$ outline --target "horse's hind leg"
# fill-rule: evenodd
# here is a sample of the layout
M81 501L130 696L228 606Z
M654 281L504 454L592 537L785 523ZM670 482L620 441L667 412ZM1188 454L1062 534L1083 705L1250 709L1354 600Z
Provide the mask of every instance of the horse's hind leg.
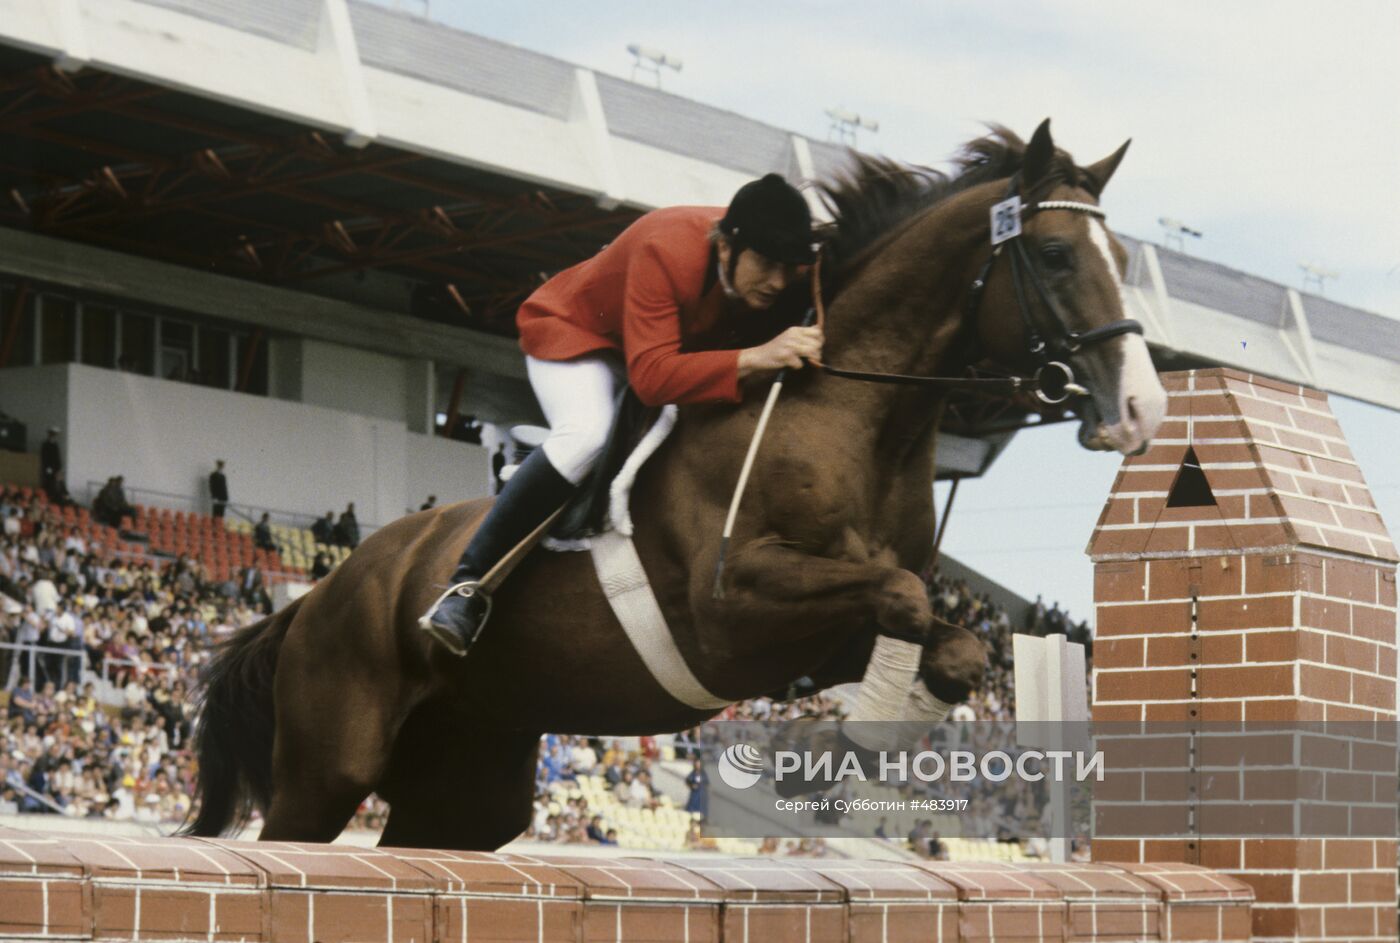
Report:
M330 842L343 830L364 798L376 788L383 775L398 726L407 709L403 704L407 686L397 677L395 666L356 651L358 642L350 636L332 645L319 644L308 626L294 626L278 658L275 694L277 722L273 754L273 789L260 840Z
M390 770L380 794L390 802L391 812L379 844L394 847L432 847L463 850L493 851L517 837L529 826L532 814L539 734L504 729L488 720L445 720L439 708L429 705L406 721L395 746Z

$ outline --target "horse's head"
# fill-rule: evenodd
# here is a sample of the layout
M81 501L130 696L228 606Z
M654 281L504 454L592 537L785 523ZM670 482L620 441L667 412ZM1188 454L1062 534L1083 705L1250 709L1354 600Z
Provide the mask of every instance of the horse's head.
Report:
M1137 324L1126 319L1122 280L1127 253L1102 222L1097 206L1100 195L1126 151L1127 144L1099 162L1081 168L1053 145L1048 119L1039 126L1025 150L1020 169L998 198L1019 197L1021 233L998 244L998 258L989 269L978 330L983 350L999 362L1032 371L1051 361L1071 367L1076 383L1088 390L1071 404L1082 421L1078 439L1087 448L1133 454L1145 449L1164 417L1167 399Z

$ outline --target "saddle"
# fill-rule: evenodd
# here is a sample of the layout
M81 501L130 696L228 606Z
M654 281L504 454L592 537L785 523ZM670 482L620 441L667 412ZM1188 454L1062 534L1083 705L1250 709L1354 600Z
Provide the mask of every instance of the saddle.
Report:
M642 403L628 384L624 384L617 398L614 416L602 455L549 532L550 544L556 548L575 547L608 529L611 503L611 486L622 468L661 413L661 407L649 407Z

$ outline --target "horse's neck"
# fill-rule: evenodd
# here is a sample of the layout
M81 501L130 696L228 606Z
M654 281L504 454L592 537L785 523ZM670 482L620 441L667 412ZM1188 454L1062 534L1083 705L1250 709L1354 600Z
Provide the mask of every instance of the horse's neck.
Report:
M922 375L959 376L967 365L966 323L966 299L975 271L985 260L982 240L969 234L978 232L977 215L983 212L978 201L958 200L959 205L933 209L884 247L839 293L828 314L823 359L834 366L861 371ZM937 396L918 388L831 378L813 393L836 410L855 413L881 446L899 454L931 435Z

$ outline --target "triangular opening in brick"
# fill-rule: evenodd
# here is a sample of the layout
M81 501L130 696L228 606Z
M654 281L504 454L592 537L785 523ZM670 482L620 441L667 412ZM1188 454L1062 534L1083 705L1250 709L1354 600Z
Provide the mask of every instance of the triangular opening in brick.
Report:
M1166 502L1166 507L1199 507L1216 506L1216 501L1193 447L1188 449L1170 490Z

